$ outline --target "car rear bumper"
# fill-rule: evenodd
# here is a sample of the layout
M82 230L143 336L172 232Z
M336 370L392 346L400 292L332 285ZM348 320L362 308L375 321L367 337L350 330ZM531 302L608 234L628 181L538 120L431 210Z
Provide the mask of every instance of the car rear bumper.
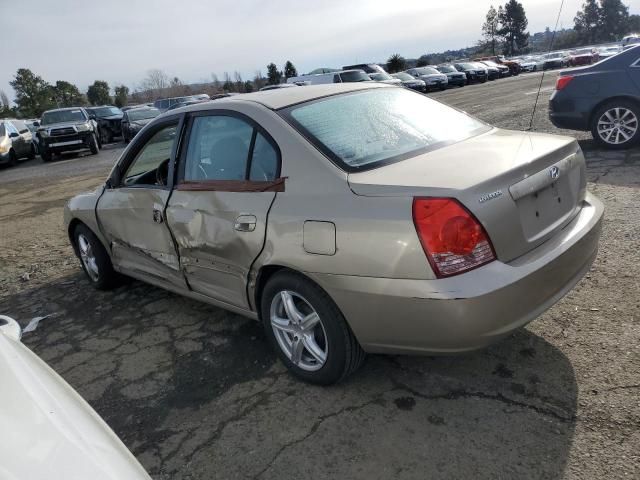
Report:
M576 97L569 95L564 91L555 91L552 95L549 101L549 120L558 128L575 130L588 131L590 128L589 121L591 112L597 99L593 97Z
M484 347L532 321L564 296L587 272L596 256L604 207L601 202L588 193L580 213L554 237L532 251L508 264L496 261L462 275L445 279L429 280L395 279L321 274L309 274L336 302L365 351L377 353L390 353L427 354L460 352Z

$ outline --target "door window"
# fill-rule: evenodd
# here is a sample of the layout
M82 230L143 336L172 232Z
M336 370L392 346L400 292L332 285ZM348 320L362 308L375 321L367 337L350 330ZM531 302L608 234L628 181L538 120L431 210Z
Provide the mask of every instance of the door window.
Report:
M123 178L123 186L142 185L166 185L168 173L168 166L173 148L176 139L177 125L173 124L162 128L152 136L137 154L135 158L128 168Z
M249 180L256 181L274 181L278 176L278 169L279 165L278 154L273 146L262 134L258 132L256 138L252 158L250 170Z

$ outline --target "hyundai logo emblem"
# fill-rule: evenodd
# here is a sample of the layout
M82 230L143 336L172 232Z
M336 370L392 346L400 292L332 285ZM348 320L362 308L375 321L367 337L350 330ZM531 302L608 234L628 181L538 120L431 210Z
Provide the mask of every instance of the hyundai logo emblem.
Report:
M559 178L560 174L560 170L557 166L553 166L549 168L549 172L551 179L555 179Z

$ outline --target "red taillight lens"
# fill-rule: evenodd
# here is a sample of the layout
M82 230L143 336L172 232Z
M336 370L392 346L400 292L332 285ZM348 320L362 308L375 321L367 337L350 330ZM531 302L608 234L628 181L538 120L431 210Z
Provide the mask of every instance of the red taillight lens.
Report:
M562 76L558 77L556 84L556 90L561 90L565 88L574 78L573 76L569 75L567 76Z
M413 217L415 226L423 248L435 273L438 278L446 277L458 274L488 263L496 259L490 240L480 223L457 200L448 198L415 198L413 204Z

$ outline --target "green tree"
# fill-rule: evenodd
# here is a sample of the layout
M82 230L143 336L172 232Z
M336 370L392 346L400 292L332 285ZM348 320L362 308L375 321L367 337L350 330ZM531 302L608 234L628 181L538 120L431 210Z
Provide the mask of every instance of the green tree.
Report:
M283 74L282 72L278 70L277 66L273 62L267 65L267 71L268 85L275 85L280 84Z
M22 115L26 117L39 117L44 111L52 106L51 95L51 86L44 79L25 68L19 68L13 80L9 82L15 92L16 96L15 102Z
M499 38L498 31L500 26L499 19L499 15L495 8L491 5L486 15L485 22L482 27L482 31L483 37L491 52L494 56L496 53L496 46Z
M247 79L244 83L244 90L246 93L250 93L254 91L254 86L252 81L248 80Z
M293 65L291 61L288 60L285 64L284 69L284 73L285 79L298 76L297 70L295 66Z
M574 19L574 30L577 32L579 40L582 44L594 44L597 40L601 18L601 10L596 0L586 0L580 11L578 11Z
M640 32L640 15L630 15L629 18L627 29L627 33L635 33Z
M430 65L430 56L425 54L419 57L416 62L416 67L423 67L429 65Z
M387 69L389 73L395 73L400 71L405 70L406 64L406 59L397 53L390 56L387 61Z
M106 81L96 80L88 89L87 94L87 98L91 105L102 105L109 104L113 101L110 96L110 89L108 84Z
M620 39L627 32L629 23L629 16L628 7L623 4L621 0L600 0L600 19L599 26L600 36L599 41L615 41Z
M121 108L126 105L128 101L129 89L126 85L115 86L114 92L115 90L114 102L116 106Z
M85 104L85 99L79 90L75 85L68 82L58 80L55 85L51 87L51 97L55 102L58 107L65 107L80 106Z
M516 0L509 0L505 5L503 11L498 13L498 18L500 25L497 33L505 39L504 53L507 55L513 55L523 50L527 47L529 35L527 31L528 22L525 11L521 3Z

